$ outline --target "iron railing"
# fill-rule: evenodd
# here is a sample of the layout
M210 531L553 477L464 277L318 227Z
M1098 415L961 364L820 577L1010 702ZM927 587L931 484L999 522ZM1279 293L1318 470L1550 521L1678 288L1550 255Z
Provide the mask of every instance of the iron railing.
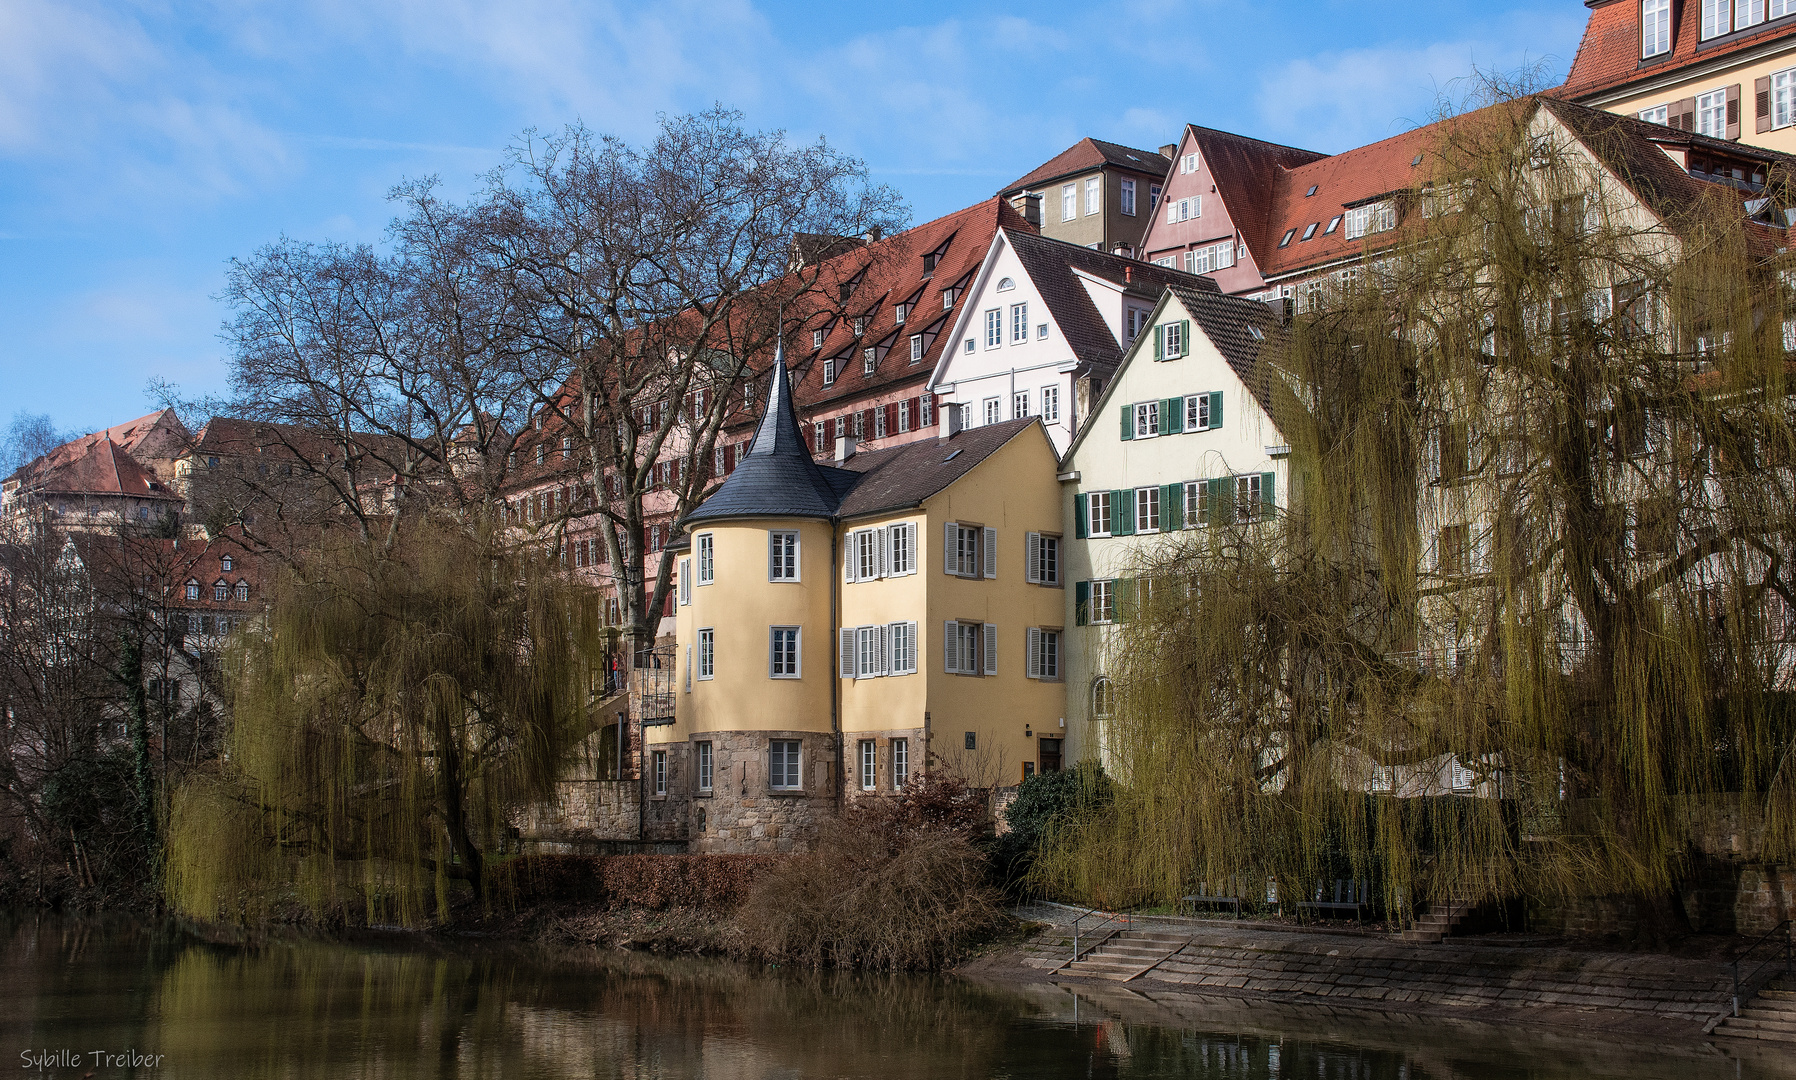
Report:
M1087 909L1072 921L1073 934L1071 963L1076 963L1080 957L1080 948L1079 941L1082 929L1088 938L1094 932L1108 925L1115 924L1125 929L1132 926L1132 916L1127 912L1110 912L1099 909ZM1098 919L1088 927L1083 926L1087 919Z
M1793 961L1793 954L1796 950L1796 930L1792 930L1792 920L1786 919L1768 931L1745 949L1730 965L1732 980L1732 1015L1737 1018L1740 1014L1740 1002L1743 995L1749 997L1759 989L1759 985L1780 973L1774 969L1767 973L1766 966L1778 963L1776 955L1752 964L1751 968L1742 973L1742 965L1750 961L1753 954L1783 931L1782 974L1789 975L1796 971Z

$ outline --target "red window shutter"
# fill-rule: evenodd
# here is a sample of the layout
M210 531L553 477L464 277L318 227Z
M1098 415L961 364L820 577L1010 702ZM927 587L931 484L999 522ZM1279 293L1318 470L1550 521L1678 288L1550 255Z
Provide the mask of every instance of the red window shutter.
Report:
M1694 131L1695 97L1689 97L1675 102L1671 109L1669 118L1671 122L1669 126L1686 131Z
M1741 84L1733 84L1727 87L1726 108L1726 138L1732 140L1739 140L1741 133L1741 118L1740 114Z
M1770 77L1755 79L1755 132L1762 133L1770 130L1772 123L1770 102L1771 94Z

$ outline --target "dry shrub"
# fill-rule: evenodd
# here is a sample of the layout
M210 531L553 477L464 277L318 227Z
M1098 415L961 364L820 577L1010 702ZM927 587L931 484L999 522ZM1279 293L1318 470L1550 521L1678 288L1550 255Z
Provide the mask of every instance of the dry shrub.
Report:
M606 905L658 909L679 908L734 909L743 903L756 879L783 860L782 856L730 854L684 855L627 855L601 856L556 854L528 856L508 863L503 869L504 879L519 902L573 900Z
M861 800L821 831L816 849L764 875L753 887L736 920L748 944L769 958L815 967L832 964L882 969L928 969L942 966L1002 920L997 894L987 884L987 862L972 840L983 827L983 794L950 782L916 785L916 791L896 799Z

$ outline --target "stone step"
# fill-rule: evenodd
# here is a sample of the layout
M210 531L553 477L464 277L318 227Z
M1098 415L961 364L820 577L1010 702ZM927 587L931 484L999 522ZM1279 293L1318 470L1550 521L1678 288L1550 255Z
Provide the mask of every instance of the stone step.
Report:
M1767 989L1760 992L1759 996L1761 999L1796 1004L1796 991L1777 989Z
M1740 1018L1731 1018L1715 1028L1715 1033L1734 1037L1755 1039L1763 1041L1796 1044L1796 1028L1792 1028L1788 1025L1769 1025L1762 1021L1757 1021Z
M1762 994L1750 1002L1750 1007L1770 1014L1786 1016L1796 1019L1796 1001L1788 1001L1766 1000Z
M1731 1019L1727 1022L1750 1021L1770 1029L1787 1030L1796 1034L1796 1016L1769 1012L1765 1010L1748 1007L1742 1009L1740 1017Z

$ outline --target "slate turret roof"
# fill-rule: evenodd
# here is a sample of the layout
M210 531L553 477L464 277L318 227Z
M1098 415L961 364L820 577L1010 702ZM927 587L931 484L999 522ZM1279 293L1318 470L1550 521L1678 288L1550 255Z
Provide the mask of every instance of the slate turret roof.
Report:
M859 478L857 474L815 463L800 430L792 398L792 389L781 343L776 352L767 405L748 450L722 485L684 520L686 524L730 518L755 517L789 517L827 519L835 516L842 496Z

